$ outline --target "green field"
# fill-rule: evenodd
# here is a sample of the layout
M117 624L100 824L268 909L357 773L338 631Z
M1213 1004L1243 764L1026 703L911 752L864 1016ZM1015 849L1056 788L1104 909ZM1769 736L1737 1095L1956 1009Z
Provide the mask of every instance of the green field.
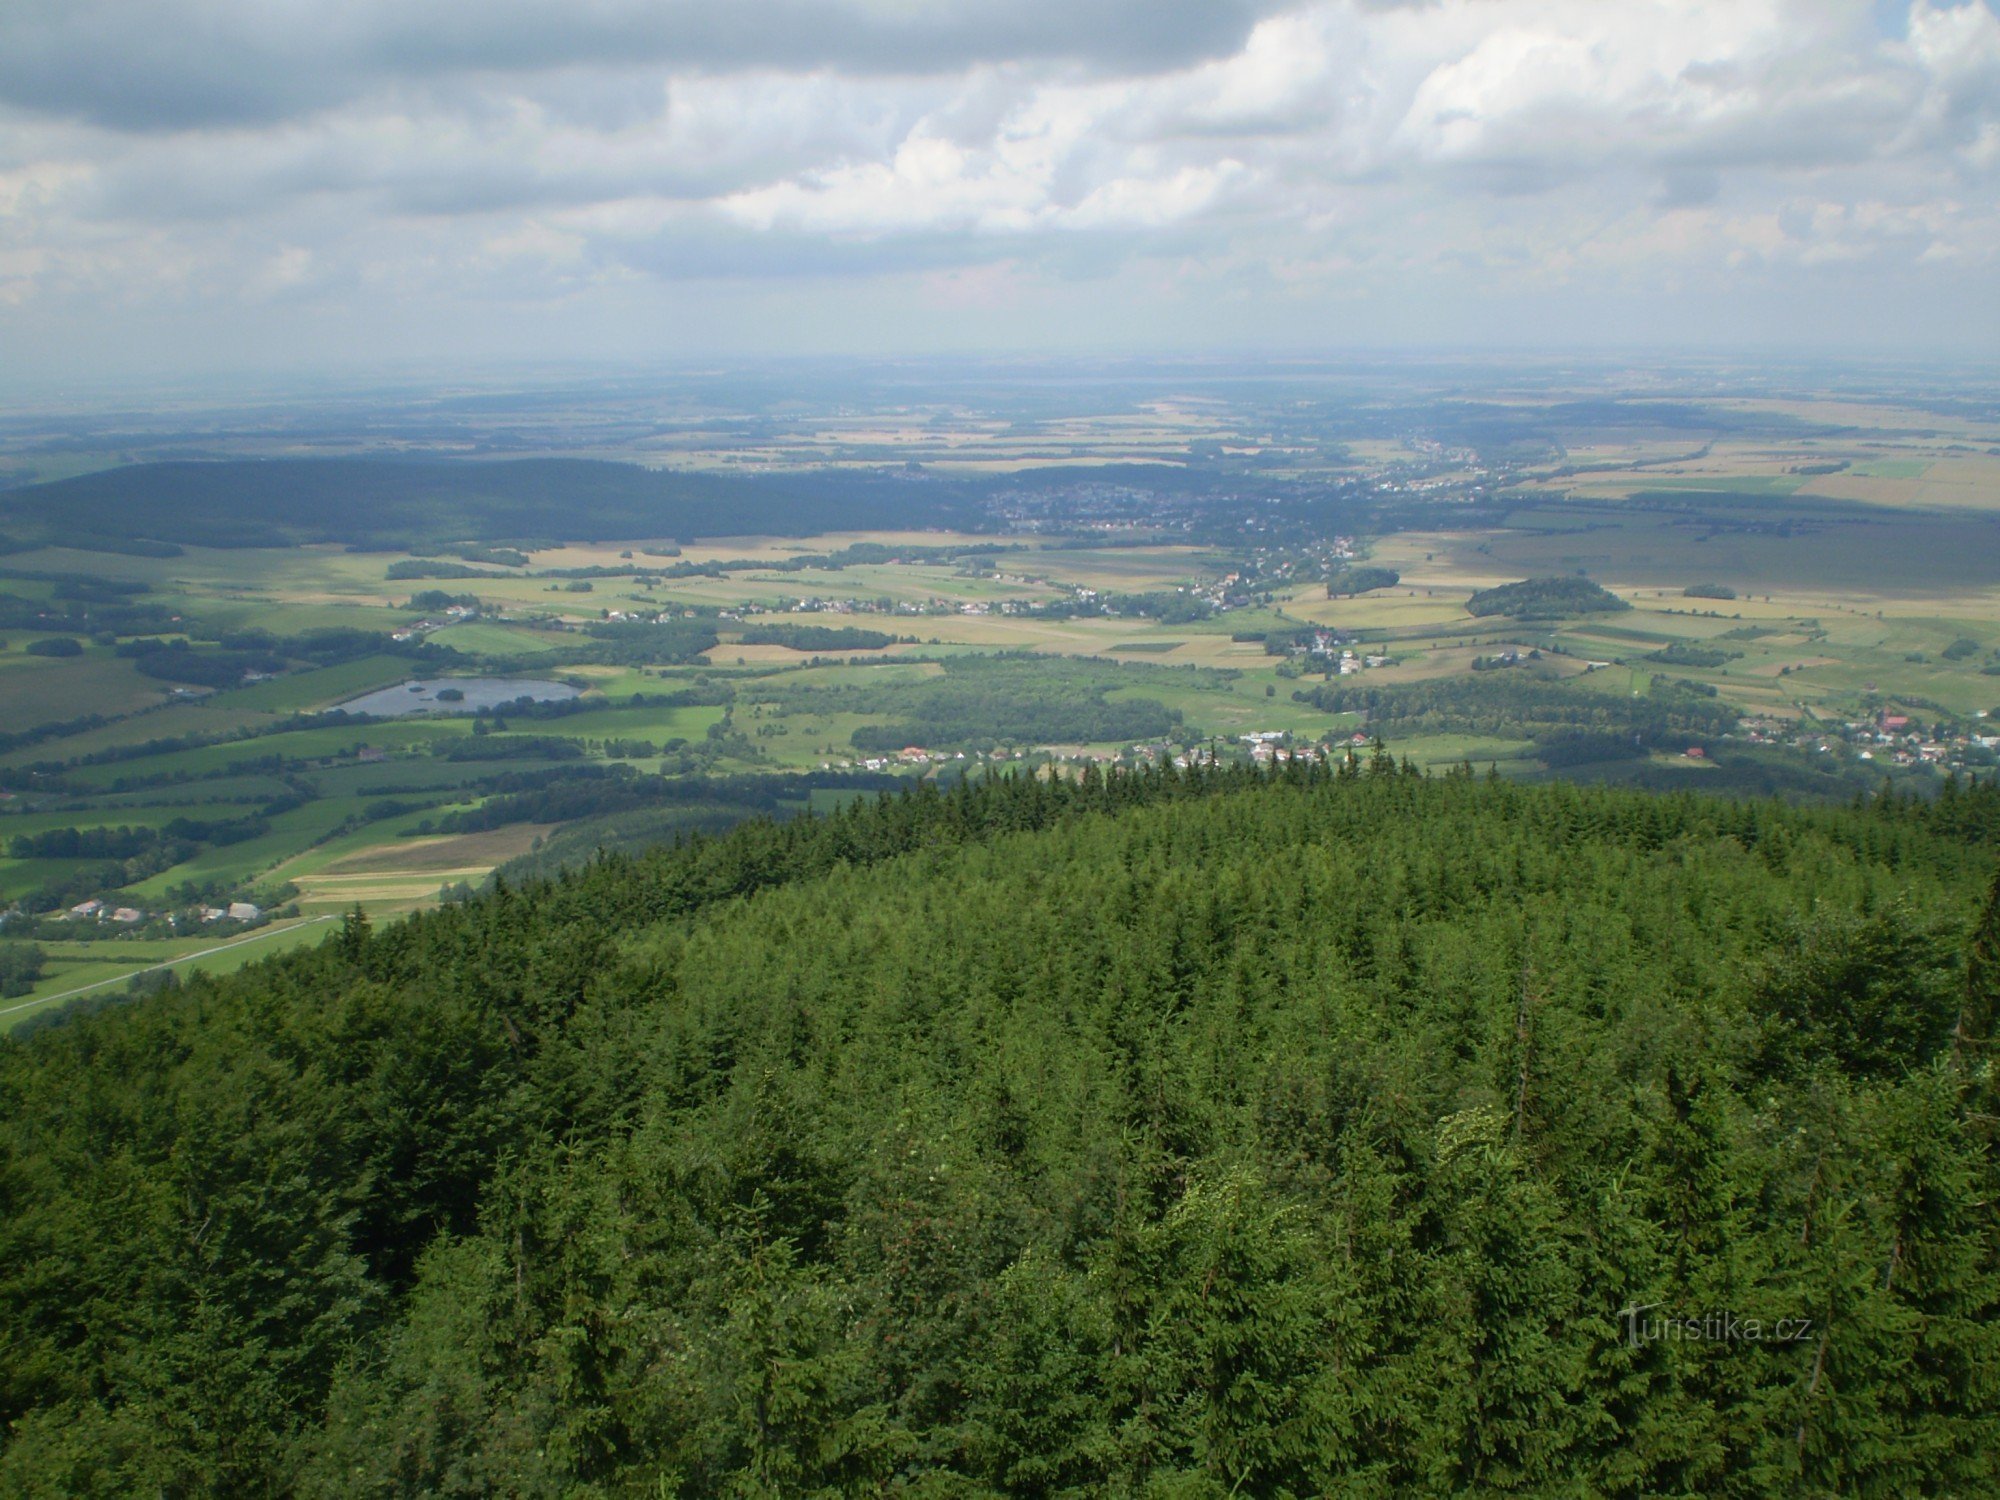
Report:
M34 636L15 636L0 654L0 699L7 728L16 732L44 724L65 722L95 713L108 718L128 714L166 699L170 685L141 676L130 661L119 660L103 647L88 647L81 657L62 659L28 655L23 648Z
M215 695L213 706L226 709L245 709L273 713L287 713L334 706L346 699L400 682L412 675L408 659L385 656L372 656L294 674Z
M1952 765L1975 771L1993 760L1968 738L2000 704L2000 529L1969 497L1996 467L1900 436L1889 446L1776 437L1762 443L1599 445L1573 483L1520 469L1518 498L1482 506L1475 526L1392 529L1360 539L1360 554L1400 580L1360 596L1327 597L1323 554L1225 537L1195 544L1146 533L961 538L1001 548L970 569L923 555L930 533L881 534L912 558L790 572L763 566L637 583L668 564L641 542L549 549L501 577L389 581L388 568L409 555L325 545L235 550L193 547L170 559L47 548L19 554L7 590L41 610L62 608L56 577L86 577L169 617L199 655L240 631L278 643L332 628L387 634L420 619L413 597L428 590L478 599L481 613L391 648L280 662L277 675L240 685L180 684L145 676L99 632L76 658L29 656L23 647L49 632L14 631L0 658L0 733L0 808L0 900L44 909L103 894L156 913L186 889L217 899L293 880L309 912L356 900L395 912L432 899L444 878L473 880L565 822L645 816L719 777L752 787L772 811L799 803L771 790L804 773L834 781L872 761L912 775L938 774L938 760L901 765L900 746L934 739L944 773L1066 757L1131 758L1137 740L1248 756L1243 736L1263 732L1334 747L1374 722L1366 705L1328 712L1316 692L1502 691L1502 704L1553 692L1622 723L1662 692L1701 696L1766 725L1754 763L1727 746L1692 762L1667 728L1645 757L1582 766L1576 775L1703 776L1763 788L1832 764L1859 779L1884 768L1859 739L1838 749L1778 743L1909 706L1953 737ZM299 719L406 678L526 672L587 685L575 711L514 714L503 727L463 714L334 726ZM1542 774L1542 742L1501 708L1471 713L1448 704L1392 746L1422 767L1493 763L1509 774ZM1497 583L1583 572L1632 608L1558 620L1470 616L1465 601ZM612 611L707 613L721 642L700 659L658 659L587 631ZM13 859L6 839L171 825L193 832L172 850L126 835L119 857ZM1192 619L1088 608L1092 596L1213 589L1263 569L1267 581ZM880 652L812 652L736 641L770 623L877 630L898 642ZM685 551L708 564L829 553L875 537L849 532L824 538L730 538ZM1335 661L1265 651L1315 629L1390 663L1338 676ZM1045 664L984 701L953 676L1001 655ZM1509 651L1539 663L1526 675L1481 678L1477 665ZM35 731L88 713L107 721L69 735ZM1359 445L1391 474L1409 450ZM535 573L554 566L620 570L584 580ZM1950 484L1951 505L1925 509L1920 486ZM1932 773L1911 755L1887 768L1918 781ZM830 807L854 792L822 784L809 801ZM1693 584L1726 585L1735 598L1689 597ZM844 602L833 615L796 607L813 597ZM1167 719L1115 717L1156 703ZM1092 724L1146 724L1120 737ZM695 703L634 702L691 693Z
M273 924L243 936L219 942L197 938L151 941L41 944L49 958L45 975L30 995L0 1002L0 1033L10 1030L38 1013L91 992L106 992L148 970L167 969L175 974L232 972L261 959L322 939L327 932L325 917Z

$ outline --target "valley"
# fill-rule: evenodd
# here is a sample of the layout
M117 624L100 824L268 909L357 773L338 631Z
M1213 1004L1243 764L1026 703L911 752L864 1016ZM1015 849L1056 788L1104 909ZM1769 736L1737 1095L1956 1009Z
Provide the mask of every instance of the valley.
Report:
M1940 424L1913 405L1640 401L1492 403L1478 416L1406 395L1385 410L1321 401L1310 460L1264 441L1277 426L1268 403L1215 399L1203 407L1219 460L1190 435L1171 464L1130 465L1128 419L1073 419L1076 464L1028 466L976 423L906 473L876 474L838 427L821 430L782 483L801 512L868 514L875 527L788 535L687 535L676 505L714 526L738 483L755 514L781 514L760 481L708 480L683 499L675 471L577 469L574 483L662 506L663 534L600 535L617 513L562 541L534 533L576 523L561 465L409 471L440 498L413 512L438 541L392 545L393 496L358 511L256 486L272 470L225 466L206 512L187 468L99 470L53 486L91 485L106 514L158 516L150 537L36 545L41 489L0 493L1 562L0 943L40 956L14 965L6 1023L17 1024L118 973L232 963L241 920L284 928L360 907L382 917L465 896L503 865L543 872L592 852L716 830L751 813L786 816L910 782L990 773L1345 756L1381 740L1412 765L1831 800L2000 766L1988 715L2000 704L2000 463L1983 456L2000 425ZM317 457L297 472L317 489L377 495L386 474L364 461ZM1503 593L1525 579L1588 579L1582 608ZM180 541L231 515L237 532L287 531L284 546ZM1419 422L1396 441L1354 438L1353 429Z

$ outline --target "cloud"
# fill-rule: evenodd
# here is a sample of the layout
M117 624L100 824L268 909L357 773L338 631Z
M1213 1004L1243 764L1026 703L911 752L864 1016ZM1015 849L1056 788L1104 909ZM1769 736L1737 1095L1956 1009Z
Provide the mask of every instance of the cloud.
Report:
M1994 283L2000 135L2000 19L1989 0L1917 0L1890 25L1872 0L1117 0L1080 6L1047 0L721 0L310 4L305 0L21 0L0 9L0 329L83 327L148 308L257 333L283 308L395 341L434 314L442 326L509 326L496 306L546 340L635 324L633 308L706 306L702 327L763 339L809 304L821 338L844 326L873 339L934 337L925 299L949 285L982 310L1016 299L1014 334L1348 326L1364 306L1385 326L1569 298L1577 329L1596 329L1610 306L1633 325L1673 328L1667 293L1798 309L1823 296L1813 332L1864 327L1873 307L1934 308L1933 325L1963 341L1978 334L1961 309Z
M0 102L122 129L143 130L274 122L324 109L411 79L650 64L677 72L828 69L867 76L946 72L1004 60L1063 62L1120 75L1171 68L1234 50L1269 3L1262 0L990 0L596 0L346 0L333 6L314 0L14 0L0 15Z

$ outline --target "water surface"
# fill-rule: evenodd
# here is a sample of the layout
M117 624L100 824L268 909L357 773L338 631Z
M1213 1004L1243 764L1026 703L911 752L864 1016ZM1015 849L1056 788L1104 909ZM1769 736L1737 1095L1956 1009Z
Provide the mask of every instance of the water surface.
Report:
M412 681L381 689L336 705L340 709L350 713L389 717L426 713L461 714L500 707L526 697L541 702L568 700L579 696L580 690L565 683L543 680L507 678L444 678ZM456 688L464 696L460 701L440 700L439 691Z

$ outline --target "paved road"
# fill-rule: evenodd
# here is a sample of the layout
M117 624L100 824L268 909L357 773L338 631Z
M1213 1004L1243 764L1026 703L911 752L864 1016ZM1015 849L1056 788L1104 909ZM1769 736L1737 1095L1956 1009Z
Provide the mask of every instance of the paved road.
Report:
M319 923L340 920L337 915L324 915L270 928L206 949L53 995L39 997L0 1009L0 1017L65 1000L108 986L127 983L141 975L170 969L189 962L262 940L269 937Z

